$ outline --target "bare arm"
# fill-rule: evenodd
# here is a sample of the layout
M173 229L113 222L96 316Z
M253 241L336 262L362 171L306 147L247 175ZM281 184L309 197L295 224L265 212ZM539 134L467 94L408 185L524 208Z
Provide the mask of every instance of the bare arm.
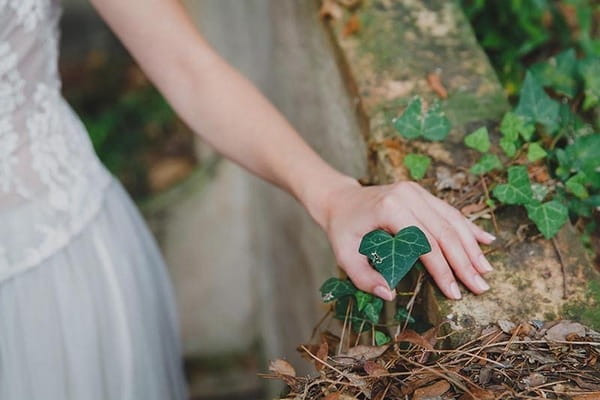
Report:
M494 238L463 218L460 213L415 184L409 182L362 189L354 180L333 169L308 146L286 120L260 93L256 88L218 56L199 34L178 0L91 0L95 6L181 117L191 128L224 155L252 172L287 191L299 200L328 235L339 263L359 288L389 299L393 296L383 278L370 267L364 258L356 252L361 236L374 228L383 228L395 232L408 225L416 225L425 231L434 250L421 258L445 295L452 298L460 297L455 282L454 274L474 292L480 293L487 289L479 274L491 269L476 241L488 243ZM341 198L345 200L341 204L334 201Z

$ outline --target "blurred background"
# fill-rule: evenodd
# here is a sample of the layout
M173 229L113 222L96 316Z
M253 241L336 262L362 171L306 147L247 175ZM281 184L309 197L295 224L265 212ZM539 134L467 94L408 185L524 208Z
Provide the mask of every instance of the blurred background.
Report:
M293 200L261 183L217 155L193 135L179 119L85 0L64 0L61 67L65 95L84 121L100 159L122 182L139 205L161 246L175 285L180 314L187 374L194 400L264 399L268 390L257 374L266 370L266 359L278 354L294 352L290 344L305 341L323 309L314 285L333 274L335 264L322 234ZM357 177L366 175L365 146L347 93L319 19L318 1L274 0L187 0L186 4L202 32L217 49L265 92L300 130L311 135L306 139L337 167ZM460 1L509 98L517 93L526 68L571 47L582 53L600 55L598 3L590 0L509 0L505 1L463 0ZM598 128L600 119L597 106L581 116ZM596 224L587 231L589 244L600 249L599 236L590 234L599 228ZM267 237L271 247L255 245L259 239Z

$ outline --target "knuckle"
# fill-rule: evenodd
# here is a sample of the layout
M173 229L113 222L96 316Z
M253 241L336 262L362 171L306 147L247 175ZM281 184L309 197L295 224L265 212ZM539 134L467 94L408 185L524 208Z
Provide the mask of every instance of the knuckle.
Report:
M387 193L383 195L382 195L380 199L378 201L377 207L381 212L386 213L394 211L398 206L398 204L396 196L391 193Z

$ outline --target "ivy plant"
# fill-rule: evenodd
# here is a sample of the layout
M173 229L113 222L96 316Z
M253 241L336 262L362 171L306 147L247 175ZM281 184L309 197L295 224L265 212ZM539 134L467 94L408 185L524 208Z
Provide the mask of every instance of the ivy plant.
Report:
M419 257L431 251L430 245L424 234L418 227L409 226L392 235L382 230L375 230L364 235L359 247L359 252L367 257L368 261L376 270L380 272L391 288L395 288L403 277L414 267ZM322 300L326 303L334 303L333 309L335 318L341 320L349 320L354 332L361 332L371 330L379 323L384 304L383 300L356 288L349 279L330 278L320 288ZM375 344L382 345L391 339L384 332L377 330L374 337ZM396 314L395 319L399 321L414 321L404 309L399 309Z

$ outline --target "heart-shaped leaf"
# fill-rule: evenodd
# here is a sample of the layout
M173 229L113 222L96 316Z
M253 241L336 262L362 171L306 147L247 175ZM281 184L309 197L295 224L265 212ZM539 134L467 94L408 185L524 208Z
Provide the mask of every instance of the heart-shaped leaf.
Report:
M552 200L545 203L541 203L536 201L526 205L527 212L529 217L536 225L545 238L552 238L567 221L568 217L568 209L563 204L556 200Z
M450 122L442 111L440 102L436 100L429 108L424 118L422 131L425 138L431 141L440 141L445 139L449 134L451 127Z
M388 283L391 289L395 288L398 283L411 269L419 257L431 251L430 245L424 233L417 226L410 226L401 230L394 236L383 230L375 230L365 235L360 243L359 252L367 257L374 268L381 273Z
M541 85L552 88L558 92L570 97L574 97L577 93L577 82L576 78L577 70L577 61L574 49L569 49L549 59L548 61L535 64L531 67L531 71Z
M374 296L368 293L358 290L354 293L354 297L356 298L358 311L363 311L365 307L374 300Z
M422 110L422 105L420 97L416 97L411 100L401 116L393 120L394 127L402 136L408 139L415 139L422 135L422 118L421 114Z
M478 161L470 168L470 172L475 175L482 175L487 173L495 169L502 169L502 164L500 160L496 155L492 154L484 154L479 161Z
M551 99L545 92L542 87L531 73L527 72L526 77L520 92L520 99L517 107L515 111L517 114L529 119L534 122L544 125L550 133L555 132L559 124L559 103Z
M408 139L414 139L419 137L423 137L428 140L437 141L445 139L450 131L450 123L441 109L441 104L437 100L433 102L426 113L422 114L422 101L418 96L411 100L401 116L392 121L396 130L404 137Z
M327 303L344 297L353 295L357 290L352 283L348 280L343 280L336 278L330 278L325 282L324 282L320 289L321 294L323 302Z
M376 324L379 322L381 312L383 308L383 301L381 298L375 297L372 302L368 303L365 307L363 312L366 317L371 323Z
M375 331L375 335L374 340L375 338L375 344L378 346L382 346L386 344L391 341L391 338L386 334L380 331Z
M508 183L496 186L493 191L494 196L503 203L508 204L518 204L523 205L532 201L533 195L529 178L527 168L523 166L513 166L508 169Z
M484 126L479 128L470 134L464 137L464 141L465 145L478 151L484 153L488 152L490 148L490 141L488 132L487 127Z
M424 155L416 154L412 153L405 156L403 163L409 170L410 174L413 179L418 180L422 179L425 175L431 163L431 159Z
M507 112L503 118L500 126L500 130L502 134L503 138L514 142L518 140L519 136L523 137L523 140L530 141L535 131L535 126L529 122L523 117L512 112Z
M529 161L534 162L539 160L547 156L547 153L539 143L534 142L529 144L527 157Z

